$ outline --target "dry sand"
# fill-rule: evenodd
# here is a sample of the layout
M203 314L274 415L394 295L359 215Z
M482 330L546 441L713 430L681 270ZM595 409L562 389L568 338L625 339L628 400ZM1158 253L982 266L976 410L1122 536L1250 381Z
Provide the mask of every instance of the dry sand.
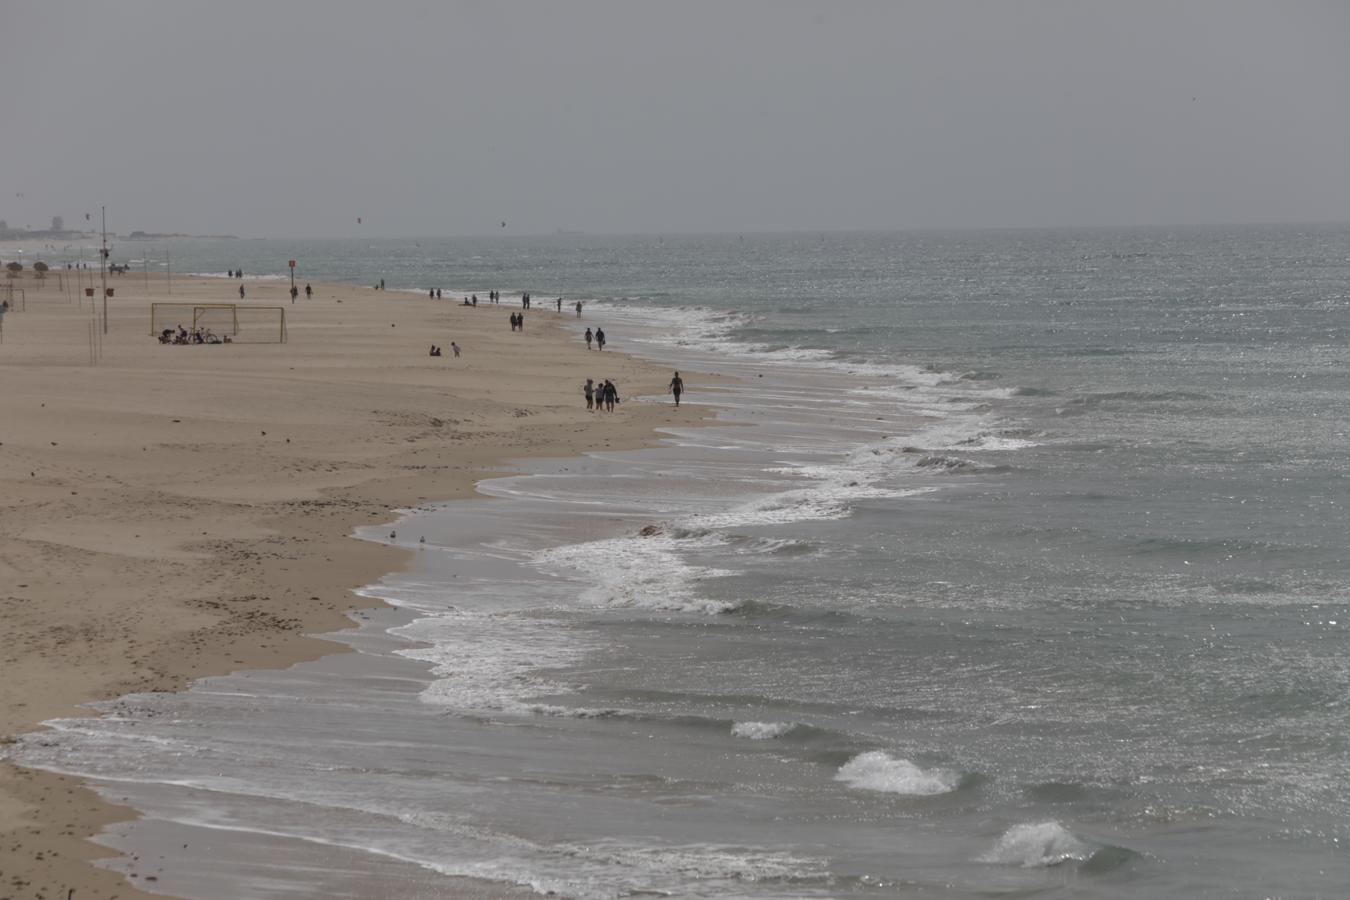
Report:
M238 302L237 280L173 277L171 297L164 277L110 276L109 333L103 338L96 318L102 305L80 298L67 273L53 273L40 288L28 272L17 281L25 302L4 317L0 376L0 741L54 717L81 714L80 703L134 691L179 691L193 678L245 668L277 667L341 649L307 635L345 628L346 612L362 602L350 592L404 563L402 551L353 539L354 526L393 520L397 508L468 495L477 479L526 456L556 456L649 443L658 427L698 420L698 406L629 402L601 416L586 413L579 387L587 374L613 377L625 396L661 393L670 373L621 354L590 352L565 326L577 325L573 312L527 311L524 333L510 331L507 306L466 307L411 294L326 284L292 306L284 282L246 281L249 305L286 306L288 343L162 346L150 334L150 302ZM58 900L148 896L116 874L85 862L109 853L84 839L133 812L105 804L76 780L0 763L0 898ZM440 359L427 356L433 342L446 349ZM483 895L505 895L496 886L480 887ZM453 358L452 339L465 351Z

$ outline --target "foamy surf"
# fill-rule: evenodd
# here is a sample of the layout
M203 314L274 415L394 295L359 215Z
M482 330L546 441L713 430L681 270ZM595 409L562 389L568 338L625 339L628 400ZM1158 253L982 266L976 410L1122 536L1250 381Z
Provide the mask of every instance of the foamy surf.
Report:
M981 856L978 861L1027 868L1055 866L1068 862L1083 862L1093 854L1093 848L1081 840L1056 820L1037 823L1023 823L1009 828L988 852Z
M787 722L762 722L748 721L734 723L730 731L734 737L752 740L770 740L778 738L788 733L796 727L795 723Z
M893 757L882 751L869 751L854 757L841 767L834 778L856 789L910 796L932 796L952 792L960 785L957 773L942 769L924 769L907 759Z

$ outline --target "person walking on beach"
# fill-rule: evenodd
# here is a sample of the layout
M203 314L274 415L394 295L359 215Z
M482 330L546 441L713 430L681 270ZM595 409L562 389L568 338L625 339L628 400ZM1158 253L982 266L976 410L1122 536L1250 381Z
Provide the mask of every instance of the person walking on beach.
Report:
M515 312L510 314L509 318L511 329L513 332L517 330L517 317Z
M241 284L238 289L240 299L245 299L245 287Z
M307 299L311 299L313 291L311 286L308 282L305 287L305 292Z
M298 288L292 285L289 292L290 294L292 304L294 304L298 296L299 291Z
M583 387L583 393L585 398L587 411L594 411L594 398L595 388L593 380L588 378Z
M582 303L579 299L575 305L575 309L577 317L581 317L582 311Z
M584 334L584 339L586 343L588 351L592 349L593 334L590 328L587 328Z
M595 331L594 335L598 350L603 351L605 345L606 339L604 332L602 328L597 327Z
M616 387L611 380L606 379L604 386L604 397L607 412L613 412L615 404L621 402Z
M672 379L669 385L669 389L674 398L674 402L677 407L680 405L680 399L684 389L683 381L678 371L675 371Z
M379 283L381 291L385 289L385 279L381 278Z
M558 313L561 313L562 303L562 297L558 297L556 303Z
M450 344L454 358L460 358L460 348L458 344L453 340Z

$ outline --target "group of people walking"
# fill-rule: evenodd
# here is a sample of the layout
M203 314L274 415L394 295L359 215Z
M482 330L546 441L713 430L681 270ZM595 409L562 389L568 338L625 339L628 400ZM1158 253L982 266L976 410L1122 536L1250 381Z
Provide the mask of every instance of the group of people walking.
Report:
M588 378L582 388L587 410L613 412L614 406L620 402L616 386L610 379L604 379L597 383L595 379ZM684 391L684 384L679 372L675 371L667 389L673 395L675 406L679 407L681 396Z
M593 340L600 351L603 351L606 341L606 337L602 328L597 327L594 332L588 327L584 333L584 337L588 350L592 347Z
M588 378L583 387L583 392L588 410L613 412L615 406L620 400L617 389L611 380L603 379L598 385L594 379Z

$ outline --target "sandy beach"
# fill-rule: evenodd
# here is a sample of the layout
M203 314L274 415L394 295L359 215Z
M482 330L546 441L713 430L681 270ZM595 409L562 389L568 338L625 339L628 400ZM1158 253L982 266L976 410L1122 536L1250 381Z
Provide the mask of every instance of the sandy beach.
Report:
M163 346L150 334L151 302L239 303L237 280L173 277L135 274L109 278L108 334L102 335L101 310L54 272L40 286L27 271L13 283L24 294L4 320L0 359L0 624L5 676L0 701L0 737L33 730L47 719L80 713L80 704L132 692L180 690L194 678L246 668L279 667L341 649L306 635L342 629L359 600L351 591L402 565L403 552L352 538L358 525L392 521L401 507L469 495L480 476L509 469L514 459L642 445L662 426L698 419L698 407L628 402L606 416L586 412L580 389L586 375L604 371L627 396L662 393L670 373L610 350L602 364L566 326L576 325L573 311L528 310L523 333L508 328L508 308L342 285L315 284L314 297L290 304L286 282L246 280L247 305L285 306L288 342ZM0 898L126 898L146 895L119 875L87 864L108 852L84 839L132 812L108 805L74 780L0 763ZM444 357L427 356L432 343L445 348ZM152 865L134 879L153 883Z

